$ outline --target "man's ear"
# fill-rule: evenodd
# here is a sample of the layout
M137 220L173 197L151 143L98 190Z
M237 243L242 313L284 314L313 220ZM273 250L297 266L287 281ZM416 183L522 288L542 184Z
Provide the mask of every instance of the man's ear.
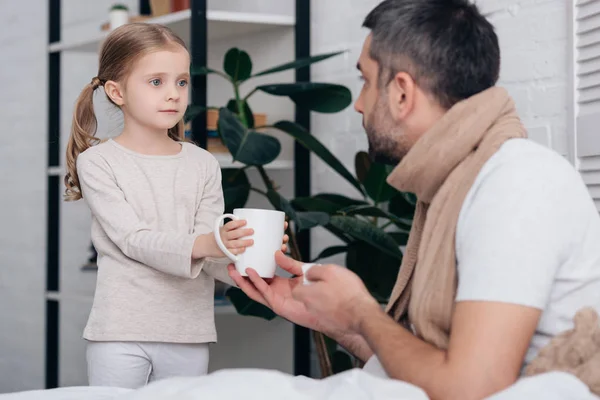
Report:
M114 81L106 81L104 85L104 90L107 95L113 103L114 103L118 106L123 106L124 104L122 89L120 84Z
M390 82L388 88L388 98L390 110L392 117L397 120L403 120L411 112L414 106L416 93L416 85L414 80L407 72L398 72Z

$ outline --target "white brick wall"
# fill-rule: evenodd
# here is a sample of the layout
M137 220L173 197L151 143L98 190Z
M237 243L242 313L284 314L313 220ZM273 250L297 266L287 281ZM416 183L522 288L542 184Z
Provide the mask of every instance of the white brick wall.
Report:
M0 110L0 116L4 129L0 139L0 262L0 393L44 387L44 370L46 247L47 86L47 59L48 23L47 0L30 0L20 3L9 0L1 0L0 5L0 49L2 61L0 65L0 84L7 100ZM66 55L62 59L62 109L63 121L70 118L72 100L67 101L69 94L78 93L95 73L95 57ZM105 21L112 0L93 1L63 0L62 18L64 38L76 34L81 27L93 20L98 26ZM68 224L70 208L66 206L61 219L62 229ZM62 144L64 148L69 126L62 123ZM68 235L62 238L62 249L68 248L71 241ZM60 262L69 261L70 252L64 250ZM127 0L133 11L137 8L137 0ZM71 223L77 224L80 217L71 213ZM77 255L87 255L87 247L73 258L80 260ZM68 342L63 340L62 350L69 349ZM79 282L89 288L94 282ZM71 321L63 321L62 332ZM70 354L61 354L63 359Z
M12 0L2 0L0 4L0 86L5 99L0 110L0 118L3 128L0 141L0 392L43 386L43 344L44 308L43 289L45 285L45 195L46 177L45 173L46 157L46 60L44 51L46 42L46 0L30 0L25 7L18 8Z
M480 0L479 4L483 12L487 14L495 26L500 40L502 60L500 83L505 86L514 97L519 111L532 139L541 141L566 156L568 152L567 122L568 114L568 35L568 12L569 2L562 0Z
M0 84L7 99L0 109L4 132L0 137L0 290L0 393L44 387L44 327L46 166L47 6L44 0L13 1L0 0L0 49L2 56L0 67ZM502 68L501 81L515 98L520 112L533 138L547 143L563 154L567 151L567 4L564 0L479 0L481 7L496 25L502 48ZM360 89L355 66L366 31L360 28L363 17L380 1L376 0L312 0L312 54L344 49L349 50L345 55L313 66L312 79L347 84L356 98ZM312 131L352 170L355 152L367 147L359 116L350 108L337 115L313 115ZM67 132L73 98L95 73L95 56L65 55L63 59L62 94L63 147ZM111 0L63 0L63 36L76 35L91 24L104 23ZM87 210L80 204L63 206L62 227L75 229L70 233L64 230L62 268L76 269L88 251L75 240L88 241L74 235L86 226ZM356 195L351 187L324 165L315 160L312 174L313 192L338 192ZM86 292L93 287L93 279L73 280L63 276L63 285ZM321 251L321 244L333 242L327 233L317 231L313 233L314 253ZM76 340L79 336L72 331L64 337L63 348L68 348L68 340ZM64 362L74 357L68 353L63 353ZM128 0L134 11L138 1ZM79 311L65 309L66 313L76 315ZM109 130L116 122L105 121ZM77 383L67 377L64 384Z

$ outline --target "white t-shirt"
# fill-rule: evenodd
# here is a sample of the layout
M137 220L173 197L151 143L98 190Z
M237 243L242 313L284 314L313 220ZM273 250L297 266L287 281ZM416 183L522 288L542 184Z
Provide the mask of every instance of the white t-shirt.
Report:
M524 363L530 362L552 337L572 327L574 314L584 306L593 306L600 312L600 216L580 175L568 161L554 151L527 139L512 139L507 142L486 162L465 199L459 217L456 234L456 250L458 278L457 302L469 300L506 302L538 308L543 311ZM383 370L374 356L365 367L379 375Z

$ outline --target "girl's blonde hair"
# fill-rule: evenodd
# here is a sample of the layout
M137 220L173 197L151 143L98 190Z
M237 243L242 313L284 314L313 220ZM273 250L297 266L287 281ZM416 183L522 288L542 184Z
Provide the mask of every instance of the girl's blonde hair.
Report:
M131 71L131 67L141 57L151 52L165 49L166 47L179 46L186 48L184 41L167 27L158 24L132 23L118 27L109 34L103 44L100 52L98 73L89 84L84 87L76 102L72 122L71 132L67 147L66 158L67 172L64 179L65 187L65 199L69 201L80 200L82 196L76 166L77 156L90 147L100 142L100 139L96 137L97 121L94 110L93 101L94 91L108 81L124 82ZM179 121L177 125L167 130L169 137L177 141L185 141L183 121Z

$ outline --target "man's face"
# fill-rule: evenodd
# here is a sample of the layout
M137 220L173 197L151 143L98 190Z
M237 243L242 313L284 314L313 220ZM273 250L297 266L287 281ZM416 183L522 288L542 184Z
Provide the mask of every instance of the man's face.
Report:
M371 34L365 40L357 65L364 83L359 96L355 102L355 110L363 115L363 125L368 138L370 158L375 161L393 165L398 164L400 160L407 152L409 148L403 132L401 121L397 121L393 118L390 106L388 87L379 87L379 67L377 62L370 57Z

